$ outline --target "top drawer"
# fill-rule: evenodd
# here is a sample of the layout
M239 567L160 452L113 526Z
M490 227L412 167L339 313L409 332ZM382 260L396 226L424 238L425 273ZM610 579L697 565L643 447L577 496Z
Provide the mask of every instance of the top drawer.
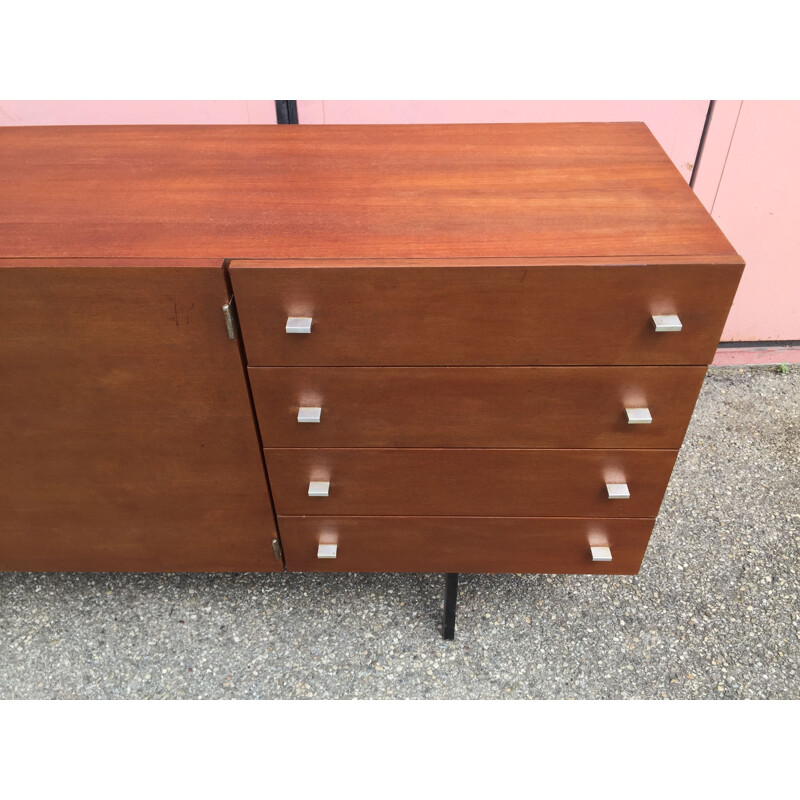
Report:
M487 365L699 365L711 362L743 268L739 265L414 267L269 266L269 262L233 261L230 270L250 366ZM682 330L656 333L652 315L678 315ZM287 318L312 318L310 333L286 333Z

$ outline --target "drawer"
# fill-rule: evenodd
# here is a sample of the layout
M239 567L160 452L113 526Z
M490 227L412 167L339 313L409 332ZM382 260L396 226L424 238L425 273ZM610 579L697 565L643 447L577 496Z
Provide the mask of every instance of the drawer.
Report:
M234 260L230 270L250 366L430 366L634 365L702 365L711 361L742 270L740 265L444 267L281 267ZM651 316L678 314L683 327L680 331L656 332ZM289 317L312 318L310 334L285 332Z
M635 574L639 570L654 523L649 519L592 520L555 518L436 517L278 517L287 569L292 571L415 572L473 572ZM592 546L610 548L611 561L592 560ZM319 544L336 546L335 558L318 558Z
M393 447L660 448L677 449L681 444L707 368L703 367L433 367L337 368L315 367L274 368L258 367L248 369L263 442L268 447ZM646 408L652 420L649 424L631 424L625 409ZM298 422L299 409L320 409L318 423Z
M678 451L670 450L517 450L463 449L349 449L266 449L265 455L276 511L280 515L541 516L602 517L656 517ZM629 499L609 499L606 484L628 484ZM328 496L309 496L309 491L320 492L320 482L329 482Z

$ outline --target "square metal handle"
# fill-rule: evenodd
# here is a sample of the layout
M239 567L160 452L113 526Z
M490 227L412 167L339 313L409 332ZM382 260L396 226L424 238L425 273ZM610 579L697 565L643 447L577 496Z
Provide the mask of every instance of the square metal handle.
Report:
M297 420L298 423L320 423L321 419L321 415L322 407L301 407L298 409Z
M652 320L656 332L678 332L682 330L682 323L677 315L653 315Z
M285 328L286 333L295 334L310 334L312 325L313 317L288 317Z
M606 486L608 498L612 500L621 499L630 499L630 492L626 483L607 483Z
M625 408L628 424L652 424L652 417L648 408L645 407L641 408Z
M612 561L612 557L610 548L606 546L591 546L591 551L592 561Z
M329 496L330 481L310 481L308 485L308 497L325 497Z

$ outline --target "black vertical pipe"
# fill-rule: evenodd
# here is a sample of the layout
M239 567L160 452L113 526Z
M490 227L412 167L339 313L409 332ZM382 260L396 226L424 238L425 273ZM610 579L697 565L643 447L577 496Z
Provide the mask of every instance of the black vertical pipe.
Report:
M716 101L711 99L707 112L696 155L692 169L689 184L690 188L693 188L706 140L709 127L713 114Z
M446 640L454 640L458 582L458 573L447 573L445 576L445 601L443 631L443 638Z
M297 105L297 100L275 100L277 124L298 124Z

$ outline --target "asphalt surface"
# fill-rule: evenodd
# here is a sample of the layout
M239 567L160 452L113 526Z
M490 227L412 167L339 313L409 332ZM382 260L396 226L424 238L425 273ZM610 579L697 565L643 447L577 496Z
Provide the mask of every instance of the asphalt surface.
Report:
M800 367L783 374L772 368L714 368L707 377L639 576L461 575L455 642L440 639L443 577L433 575L238 575L0 574L0 698L577 698L799 698L800 694Z

